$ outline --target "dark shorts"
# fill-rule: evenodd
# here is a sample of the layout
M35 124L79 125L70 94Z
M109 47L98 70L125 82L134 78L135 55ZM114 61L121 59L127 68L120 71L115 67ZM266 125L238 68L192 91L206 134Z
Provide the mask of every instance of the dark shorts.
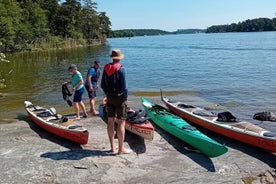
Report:
M126 107L126 101L127 101L125 97L121 96L107 96L107 102L106 107L107 113L107 117L117 117L115 118L125 120L127 118Z
M89 86L85 86L86 89L88 94L89 99L95 98L96 96L96 86L95 88L94 86L92 91L89 91Z
M74 95L73 102L81 102L82 100L82 96L84 92L84 87L80 88L80 89L75 91Z

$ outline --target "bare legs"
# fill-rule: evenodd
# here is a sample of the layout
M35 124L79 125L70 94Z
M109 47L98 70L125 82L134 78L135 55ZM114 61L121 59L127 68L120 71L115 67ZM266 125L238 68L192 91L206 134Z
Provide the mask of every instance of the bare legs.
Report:
M115 123L115 118L108 118L107 131L108 135L111 148L111 151L114 152L116 151L114 144L115 128L114 129Z
M90 98L89 101L90 107L90 111L92 114L93 115L98 115L99 113L100 112L96 111L95 106L95 100L97 99L93 98Z
M132 152L132 151L128 149L123 146L125 135L125 120L118 119L117 122L118 126L117 127L118 145L118 154L127 154ZM114 129L115 125L115 121L116 119L112 117L113 118L108 118L108 122L107 129L109 139L111 148L111 151L114 152L116 151L116 148L114 144L114 137L115 133Z
M87 115L84 103L81 101L79 102L74 102L73 104L76 114L76 119L80 119L80 115L79 111L81 110L79 110L81 107L83 114L83 116L87 116Z

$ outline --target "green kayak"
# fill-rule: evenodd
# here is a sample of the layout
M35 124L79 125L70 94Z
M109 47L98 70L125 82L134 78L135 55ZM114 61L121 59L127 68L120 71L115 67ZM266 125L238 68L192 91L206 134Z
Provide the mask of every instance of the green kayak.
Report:
M209 157L216 157L221 155L227 152L228 151L227 147L224 146L213 140L207 136L202 133L194 127L193 127L184 120L181 118L171 113L163 107L155 104L143 97L141 97L142 103L149 118L156 124L164 130L185 142L189 144L200 151L202 153Z

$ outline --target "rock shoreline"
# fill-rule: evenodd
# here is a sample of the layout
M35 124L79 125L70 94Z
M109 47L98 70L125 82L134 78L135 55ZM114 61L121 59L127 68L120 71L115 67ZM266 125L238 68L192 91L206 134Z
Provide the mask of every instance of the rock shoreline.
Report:
M129 132L126 133L125 146L131 148L134 152L127 155L115 155L108 152L109 148L109 143L106 131L106 123L99 117L90 116L85 119L81 119L78 123L86 127L90 132L88 144L80 146L46 132L31 122L25 120L7 124L0 124L0 161L2 166L0 171L0 183L6 184L17 183L131 183L208 183L212 184L221 183L276 183L276 176L275 172L276 164L276 155L265 151L218 135L204 130L200 129L203 133L228 147L229 151L224 155L211 159L199 153L187 150L188 145L168 134L156 126L156 130L152 141L146 140ZM138 99L131 102L130 106L138 102Z

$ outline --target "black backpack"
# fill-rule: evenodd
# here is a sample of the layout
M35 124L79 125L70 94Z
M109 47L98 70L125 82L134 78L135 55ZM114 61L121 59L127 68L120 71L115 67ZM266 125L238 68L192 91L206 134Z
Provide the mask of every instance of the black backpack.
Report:
M120 93L124 92L125 89L123 88L121 80L123 80L122 78L122 74L121 70L122 68L121 66L120 70L117 71L110 76L107 75L105 71L103 74L102 83L104 83L105 89L104 88L105 92L106 93Z
M218 113L218 117L217 121L224 122L235 122L237 121L235 116L233 116L231 112L227 111L223 112Z
M254 113L253 119L263 121L274 121L275 123L276 119L276 114L275 114L272 112L268 112L264 111L266 112L259 112L255 114Z

